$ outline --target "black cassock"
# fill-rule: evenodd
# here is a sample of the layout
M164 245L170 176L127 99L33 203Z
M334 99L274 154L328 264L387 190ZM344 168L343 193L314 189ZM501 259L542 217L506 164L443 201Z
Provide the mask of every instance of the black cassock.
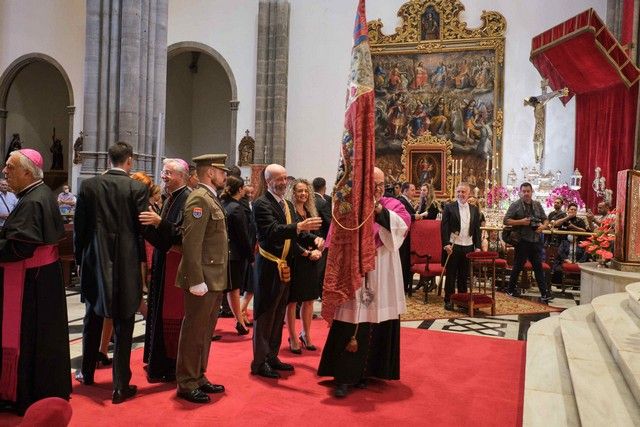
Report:
M0 274L3 285L0 294L0 302L3 308L0 329L2 336L2 378L0 382L0 399L13 401L19 413L23 413L27 407L36 401L48 397L59 397L68 400L71 390L69 340L65 289L63 284L61 264L57 255L57 245L64 235L64 227L56 200L49 188L40 180L35 186L30 187L17 194L19 202L7 219L0 233ZM8 282L18 276L16 268L20 270L20 262L26 263L20 304L20 288L11 288ZM13 357L18 350L17 367L7 360ZM18 377L14 385L8 385L8 379ZM7 345L11 340L19 345Z
M173 245L180 245L182 240L181 227L185 202L191 191L185 186L173 192L164 202L161 214L162 220L158 227L149 226L144 229L143 236L154 246L151 281L147 300L148 308L146 323L144 354L144 360L147 364L147 375L151 378L169 378L175 375L175 368L177 347L180 330L182 315L172 315L172 313L183 313L183 294L181 289L175 287L175 278L180 258L180 254L169 251ZM171 283L165 284L167 278ZM166 296L167 291L172 294Z

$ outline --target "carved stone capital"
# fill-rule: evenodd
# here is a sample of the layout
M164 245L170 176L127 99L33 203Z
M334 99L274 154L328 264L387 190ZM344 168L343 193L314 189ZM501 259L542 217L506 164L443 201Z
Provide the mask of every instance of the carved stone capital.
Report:
M74 115L75 113L76 107L72 105L73 106L68 106L66 107L68 115Z
M236 111L238 110L240 101L236 100L232 100L229 102L230 106L230 110L232 111Z

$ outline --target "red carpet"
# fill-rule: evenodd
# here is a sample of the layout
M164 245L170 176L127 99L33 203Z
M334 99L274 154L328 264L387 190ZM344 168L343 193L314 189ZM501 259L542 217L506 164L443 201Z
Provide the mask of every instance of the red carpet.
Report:
M315 376L321 353L304 351L302 356L293 355L283 346L281 360L295 364L296 372L279 380L269 380L250 375L251 336L237 337L230 319L221 319L219 326L223 339L212 344L208 379L226 386L226 394L213 395L213 403L206 405L192 404L176 398L174 384L147 384L141 362L142 349L135 350L132 355L133 384L138 384L139 394L131 400L116 406L110 404L111 386L111 370L99 369L95 374L96 386L82 386L75 382L71 403L73 408L72 426L168 425L277 426L289 425L306 426L358 425L377 426L385 425L476 426L521 426L524 378L525 342L425 330L402 328L401 343L401 381L373 381L367 390L355 390L344 399L338 400L331 396L331 380ZM313 327L315 344L324 343L328 330L322 320L316 320ZM0 418L0 425L16 425L20 418L3 414Z

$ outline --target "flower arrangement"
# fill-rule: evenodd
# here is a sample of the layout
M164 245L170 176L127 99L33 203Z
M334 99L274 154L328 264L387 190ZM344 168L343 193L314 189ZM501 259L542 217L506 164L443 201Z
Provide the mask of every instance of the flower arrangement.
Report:
M580 209L584 208L585 204L580 195L578 191L572 189L566 184L556 187L552 190L546 200L547 207L552 207L556 198L560 197L563 199L565 208L571 202L576 203Z
M616 219L615 215L616 211L614 210L603 219L599 227L595 230L593 235L579 244L587 252L595 256L599 259L605 262L613 258L613 243L615 240L615 232L614 228Z
M496 185L489 191L486 198L488 206L493 206L500 202L504 200L509 200L509 194L507 189L501 185Z

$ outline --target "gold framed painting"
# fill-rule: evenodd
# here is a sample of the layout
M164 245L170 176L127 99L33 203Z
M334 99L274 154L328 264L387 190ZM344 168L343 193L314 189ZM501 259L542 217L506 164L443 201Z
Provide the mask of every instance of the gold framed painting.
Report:
M375 105L376 161L378 166L393 176L400 176L409 166L402 161L412 161L411 156L402 159L403 148L409 139L429 135L450 141L452 159L463 161L463 180L475 182L481 191L487 178L482 176L490 159L501 150L503 119L503 87L506 20L500 13L491 11L482 13L482 26L472 30L458 18L464 7L459 0L412 0L399 7L398 16L402 21L395 34L385 35L382 31L383 24L379 19L368 23L371 45L375 87ZM417 179L413 172L406 175L409 180ZM448 177L451 172L450 166L442 172ZM444 191L439 197L447 197L445 178ZM500 164L494 166L499 177Z
M447 172L451 167L452 163L451 152L452 144L450 140L435 137L432 135L423 135L417 138L409 137L406 141L401 158L404 169L400 178L403 181L408 181L414 183L418 188L423 184L427 183L433 186L436 198L444 198L448 197L450 191L452 176Z

